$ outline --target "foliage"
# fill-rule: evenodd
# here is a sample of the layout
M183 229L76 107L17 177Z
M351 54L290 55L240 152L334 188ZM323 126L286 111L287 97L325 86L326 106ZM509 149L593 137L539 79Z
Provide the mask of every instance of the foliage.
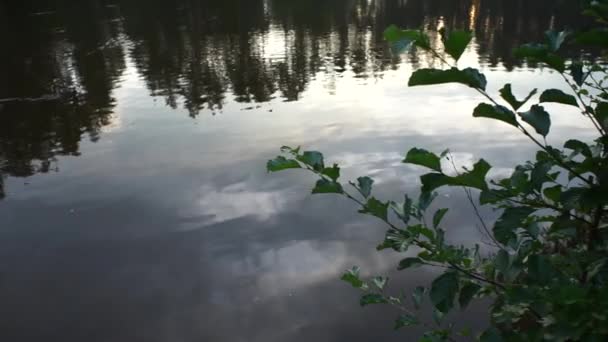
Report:
M608 90L605 86L608 72L602 65L579 61L567 61L559 55L560 47L567 43L585 41L606 47L607 39L602 28L574 35L567 32L547 32L545 43L524 45L516 51L516 56L541 62L562 76L569 90L549 89L542 92L538 104L533 104L525 111L520 110L538 93L535 88L522 100L517 100L509 83L499 91L503 104L486 92L486 77L479 71L471 68L459 69L456 64L471 40L471 34L466 32L441 32L444 48L441 52L431 46L427 33L411 30L401 30L393 26L386 30L387 41L429 51L450 68L441 70L425 69L414 71L409 86L431 85L457 82L473 88L488 100L474 109L473 116L502 121L520 131L539 148L535 160L516 166L511 176L503 179L487 180L487 174L491 167L484 159L479 160L472 169L457 170L448 151L438 154L419 148L410 149L403 162L431 170L421 177L421 193L417 201L406 195L403 203L384 201L373 196L373 180L367 176L345 185L341 183L339 165L326 167L322 153L282 147L283 155L268 162L268 170L303 169L314 173L319 179L312 193L343 195L360 206L359 212L382 220L388 226L384 241L376 248L393 250L402 253L415 251L418 255L400 260L398 269L403 271L422 266L435 266L444 271L427 287L418 287L409 298L403 294L394 296L387 294L388 277L376 277L369 281L361 279L357 266L344 274L341 279L363 292L361 306L381 304L393 305L402 310L395 323L396 329L423 324L430 329L419 341L448 341L457 336L483 341L608 341L608 177ZM445 238L446 228L442 220L449 214L447 207L428 212L437 190L447 186L462 187L492 246L492 253L481 253L479 244L472 247L451 245ZM541 104L548 102L576 107L597 131L597 139L591 142L568 140L562 149L549 145L545 140L551 129L551 116ZM486 331L473 334L468 330L456 331L453 325L443 324L442 317L456 307L464 310L474 299L490 299L491 326ZM478 192L480 204L503 210L492 227L485 223L473 198ZM434 324L425 323L414 314L421 306L426 296L434 309ZM605 24L606 4L591 5L589 11ZM450 173L443 167L451 163L458 173ZM453 64L448 61L446 54L454 60Z

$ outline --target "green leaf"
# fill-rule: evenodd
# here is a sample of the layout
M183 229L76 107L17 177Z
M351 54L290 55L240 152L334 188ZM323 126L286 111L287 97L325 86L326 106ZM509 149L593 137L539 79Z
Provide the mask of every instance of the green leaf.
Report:
M390 248L398 252L403 252L407 250L413 241L409 232L401 229L389 229L386 234L383 243L377 246L377 250L381 250L385 249Z
M551 123L550 115L545 111L543 107L538 105L534 105L528 112L519 113L520 117L527 123L531 125L536 131L539 134L545 137L548 135L550 129Z
M502 249L497 252L497 253L494 259L494 264L497 270L501 272L504 275L506 275L510 266L510 258L509 253Z
M356 180L358 180L358 186L359 190L363 197L367 198L371 195L372 187L372 186L374 182L370 177L360 177Z
M418 286L416 288L412 294L412 298L414 305L415 309L420 309L425 293L426 295L426 290L424 287Z
M430 69L420 69L415 71L410 78L409 82L409 86L433 85L437 84L454 83L459 83L467 85L471 87L485 90L487 83L486 77L476 69L468 68L461 70L454 68L448 70Z
M445 216L447 213L449 209L445 208L441 209L440 209L434 214L433 221L433 225L435 229L437 229Z
M487 190L487 185L485 178L491 167L485 160L482 159L475 164L473 170L461 174L453 177L438 173L431 173L421 176L421 180L423 185L422 191L429 192L443 186L460 186L474 188L482 190Z
M359 211L361 213L370 214L379 218L385 221L388 219L388 211L389 203L382 202L373 197L369 199L364 208Z
M436 171L441 172L441 166L440 157L433 153L423 149L413 148L408 152L406 157L403 161L403 163L407 163L426 167L432 169Z
M276 172L288 169L294 169L301 168L300 164L295 160L291 159L287 159L283 156L279 156L272 160L269 160L267 164L267 168L268 172Z
M383 296L379 294L366 294L361 297L360 301L360 305L363 306L371 305L376 304L387 304L388 300Z
M549 162L538 162L534 167L531 173L530 182L533 188L540 191L542 187L545 182L550 180L548 175L553 166L553 164Z
M560 90L556 89L550 89L543 92L540 97L540 102L543 103L550 102L555 103L559 103L573 106L578 107L578 103L575 97Z
M547 45L541 44L525 44L520 47L515 49L514 54L517 58L526 58L531 61L535 61L542 62L546 64L552 68L560 72L565 72L565 63L564 59L557 55L551 52Z
M335 182L337 181L340 176L340 169L338 165L334 163L333 167L329 168L324 168L322 172L321 173L329 177Z
M455 298L458 292L459 286L458 280L459 280L458 274L454 272L447 272L442 275L433 281L430 292L430 297L432 302L436 309L443 313L449 312L453 307Z
M522 101L517 100L515 96L513 95L512 91L511 84L506 84L500 91L501 97L508 103L509 103L514 110L518 110L520 108L528 101L537 93L537 89L535 89L529 93L527 97ZM513 119L515 119L515 117L513 114Z
M399 263L398 270L402 270L414 267L418 267L423 265L423 261L419 258L415 257L409 257L411 258L406 258L400 261Z
M423 190L420 194L418 201L418 209L423 212L427 210L428 208L437 197L439 195L435 192L431 191L425 191Z
M315 187L312 191L313 194L328 194L330 193L335 194L339 194L343 193L343 189L341 184L336 182L330 181L325 179L321 179L319 180L318 180Z
M554 274L555 274L554 269L550 261L547 256L541 255L530 255L527 260L528 270L529 276L537 281L542 284L546 284L552 281Z
M531 214L536 211L534 208L526 207L512 207L510 208L506 208L495 224L493 230L494 235L497 241L503 244L507 244L511 240L516 239L515 229L522 227L522 222Z
M388 282L388 278L379 276L374 278L373 279L372 281L376 287L382 291Z
M569 32L565 31L557 32L550 30L545 32L545 36L546 36L548 42L548 46L551 51L554 52L558 51L561 46L562 45L569 34Z
M323 154L319 152L315 151L305 151L302 155L297 157L299 161L311 167L315 170L320 172L321 171L325 168L324 165L324 161Z
M569 149L581 154L586 157L591 157L592 153L590 147L585 143L581 141L575 139L571 139L565 142L564 147L568 149Z
M543 191L543 195L554 203L558 203L560 200L561 195L562 191L562 187L558 184L557 186L545 188Z
M569 68L570 74L575 82L579 87L582 86L586 78L585 74L583 70L583 64L579 62L573 62L570 66ZM586 89L581 89L584 90Z
M420 324L419 323L418 319L414 316L409 314L403 314L398 317L398 318L395 323L395 325L394 329L397 330L404 327L408 327L416 325Z
M473 117L481 117L494 119L502 121L516 127L518 126L516 117L514 113L506 107L498 105L492 105L484 103L480 103L475 109L473 113Z
M461 309L465 309L474 297L479 291L481 288L481 286L477 284L472 282L467 282L462 288L460 292L459 299L459 304L461 308Z
M585 32L581 32L576 34L576 41L578 44L585 45L598 46L604 48L608 47L608 30L605 28L597 28Z
M350 284L354 287L359 289L363 287L364 285L363 281L361 281L359 277L360 269L359 267L355 266L352 269L348 270L342 275L341 280L342 280Z
M595 109L594 114L595 117L599 123L604 129L608 130L608 103L604 102L600 103L599 103Z
M454 60L458 61L464 52L466 48L469 44L473 37L473 33L461 30L452 31L446 36L444 32L442 32L442 36L445 50Z

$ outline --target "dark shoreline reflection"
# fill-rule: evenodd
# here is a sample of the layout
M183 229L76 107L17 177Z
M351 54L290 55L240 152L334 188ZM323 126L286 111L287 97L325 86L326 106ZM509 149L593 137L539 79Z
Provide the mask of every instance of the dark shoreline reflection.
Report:
M398 68L401 59L391 55L382 37L383 28L393 23L410 28L422 27L433 30L442 25L452 28L475 30L479 62L488 67L504 66L508 71L521 65L511 57L511 50L523 42L542 39L544 29L587 25L581 18L578 1L472 0L413 0L409 1L323 0L298 1L276 0L159 0L145 1L121 0L111 1L95 0L72 2L55 0L42 3L37 1L6 1L0 4L0 72L0 195L4 198L3 179L7 176L26 177L38 172L48 172L57 155L77 154L79 141L85 135L95 142L102 127L108 124L115 103L112 94L125 70L127 57L132 61L152 96L163 98L166 104L174 109L183 106L193 118L203 111L220 112L227 102L254 103L266 102L277 97L287 101L298 101L314 78L327 78L330 92L332 81L350 71L357 78L381 78L384 70ZM416 66L429 57L411 53L409 62ZM7 101L12 98L40 99L36 103Z

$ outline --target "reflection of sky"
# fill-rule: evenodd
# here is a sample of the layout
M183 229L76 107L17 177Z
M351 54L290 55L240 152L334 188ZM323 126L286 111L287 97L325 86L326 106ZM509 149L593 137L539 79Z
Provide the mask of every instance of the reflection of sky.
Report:
M328 158L343 165L346 178L370 173L378 180L377 194L400 201L403 190L415 191L420 169L399 164L407 148L416 146L438 151L450 146L458 163L465 166L482 157L497 165L494 174L506 175L515 162L531 156L534 148L516 130L491 121L471 118L471 111L481 98L469 89L455 85L407 89L408 65L385 73L379 79L360 80L348 71L333 80L331 93L322 75L312 82L298 103L274 101L244 112L244 104L227 102L221 114L190 119L185 112L170 110L150 96L130 64L116 93L116 118L98 143L82 142L82 156L61 158L60 172L32 177L26 186L22 180L8 179L9 197L1 204L0 275L0 331L34 341L49 336L61 336L64 341L333 341L402 340L404 336L391 332L390 310L359 309L355 292L337 280L342 270L357 263L370 273L384 273L394 269L397 255L375 252L374 245L382 239L383 229L378 222L357 216L350 202L330 196L310 197L311 176L295 172L272 175L265 174L265 161L275 155L281 145L292 144L325 151ZM488 71L489 91L495 94L504 83L513 82L520 97L532 88L559 87L560 77L549 72L524 70L516 72ZM438 203L452 208L446 222L450 239L464 243L476 240L478 232L458 189L446 191ZM588 126L573 110L551 105L554 127L550 142L559 144L568 136L590 137ZM426 271L400 278L405 287L417 286L430 276ZM463 58L467 63L478 60L473 49ZM280 53L278 46L268 42L268 54ZM271 31L267 41L282 40Z

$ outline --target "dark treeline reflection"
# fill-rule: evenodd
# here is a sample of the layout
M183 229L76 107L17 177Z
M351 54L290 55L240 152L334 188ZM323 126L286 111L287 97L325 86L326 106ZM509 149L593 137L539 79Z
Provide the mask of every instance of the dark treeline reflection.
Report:
M82 137L97 141L101 128L111 122L115 101L111 96L130 60L152 95L160 97L172 108L184 107L193 118L204 110L219 112L227 102L265 102L277 97L287 101L297 101L314 78L323 78L330 92L338 78L346 74L362 79L381 77L382 71L397 67L400 59L391 55L382 38L382 31L392 23L405 27L436 30L440 26L475 30L479 57L483 65L492 67L501 64L508 70L519 65L511 57L512 48L527 41L541 39L546 28L578 27L582 25L578 0L250 0L47 0L7 0L0 3L0 171L0 198L4 196L3 182L6 175L22 177L55 169L56 155L77 155ZM418 65L426 57L411 53L410 62Z

